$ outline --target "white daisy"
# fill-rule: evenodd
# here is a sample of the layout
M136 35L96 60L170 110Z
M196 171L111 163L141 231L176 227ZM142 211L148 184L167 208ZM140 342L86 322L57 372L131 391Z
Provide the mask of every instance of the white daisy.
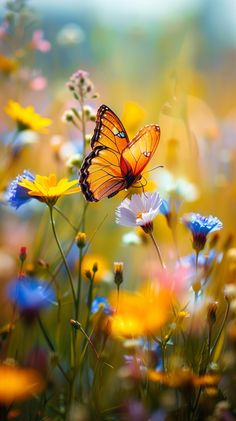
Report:
M153 220L160 212L160 208L162 201L158 192L153 193L145 192L140 195L138 194L131 195L131 199L126 198L120 205L116 210L116 223L123 226L141 226L143 229L151 224Z

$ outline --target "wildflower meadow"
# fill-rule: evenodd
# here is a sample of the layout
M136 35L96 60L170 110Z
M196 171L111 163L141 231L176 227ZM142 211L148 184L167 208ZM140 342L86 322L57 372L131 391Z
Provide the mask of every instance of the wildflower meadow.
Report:
M235 243L236 179L236 104L235 100L236 10L233 2L221 0L113 1L102 0L74 1L2 0L0 7L0 278L0 420L47 421L236 421L236 247Z

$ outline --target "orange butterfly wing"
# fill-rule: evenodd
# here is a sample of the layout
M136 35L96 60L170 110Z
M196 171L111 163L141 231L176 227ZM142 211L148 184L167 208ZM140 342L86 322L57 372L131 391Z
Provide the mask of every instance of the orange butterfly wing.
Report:
M123 151L121 155L121 159L120 164L122 172L124 175L129 172L137 178L141 174L143 170L149 162L155 152L159 142L160 138L160 126L153 124L144 127L140 130L133 139Z
M98 201L105 197L111 198L121 190L128 188L136 181L140 178L141 173L148 163L153 155L159 142L160 136L160 128L156 125L149 125L140 130L130 143L128 137L123 125L117 116L107 106L102 105L99 109L97 114L96 125L93 137L91 141L92 152L85 158L80 171L80 181L81 189L87 201Z
M97 114L95 130L91 142L92 152L85 158L80 171L80 181L81 189L87 201L96 201L100 200L104 197L111 197L121 190L125 188L125 181L122 174L120 166L120 160L121 152L125 149L129 142L128 136L123 125L117 116L106 105L102 105L98 110Z

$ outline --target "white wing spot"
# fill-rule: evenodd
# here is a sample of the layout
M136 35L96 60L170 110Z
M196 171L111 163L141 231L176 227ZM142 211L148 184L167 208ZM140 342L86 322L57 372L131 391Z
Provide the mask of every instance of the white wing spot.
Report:
M150 157L151 153L152 152L145 151L144 153L143 151L143 155L146 157Z

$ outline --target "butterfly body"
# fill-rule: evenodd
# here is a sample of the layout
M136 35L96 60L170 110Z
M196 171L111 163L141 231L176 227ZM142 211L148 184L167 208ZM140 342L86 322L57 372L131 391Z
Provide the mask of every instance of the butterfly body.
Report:
M160 129L158 125L153 124L145 127L139 131L131 142L122 123L113 111L103 104L98 110L97 114L96 125L91 142L92 151L85 159L81 167L79 180L82 191L87 201L98 201L105 197L112 197L122 190L125 190L129 188L141 179L141 174L153 155L160 139Z

